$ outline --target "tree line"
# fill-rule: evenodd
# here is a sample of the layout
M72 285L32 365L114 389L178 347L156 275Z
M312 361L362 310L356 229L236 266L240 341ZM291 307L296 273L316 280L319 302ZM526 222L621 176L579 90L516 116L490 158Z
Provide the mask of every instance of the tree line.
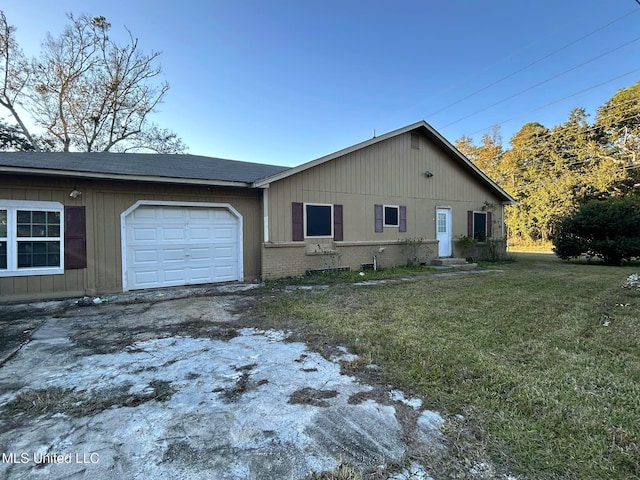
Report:
M8 121L0 121L0 150L103 151L152 151L162 153L181 153L187 149L177 134L152 122L151 117L169 89L168 82L160 81L161 69L158 63L159 52L141 52L137 38L126 28L128 40L121 44L109 36L111 25L103 16L68 16L68 24L59 36L46 35L39 56L27 59L16 39L14 26L10 25L4 13L0 10L0 109L9 117ZM36 125L37 133L30 131L30 125ZM25 111L30 121L23 117Z
M564 123L550 127L534 122L526 123L510 140L510 148L504 149L499 127L495 126L476 143L469 136L461 136L454 145L517 201L516 205L507 208L505 218L509 241L515 243L549 242L556 232L558 221L589 200L628 196L638 196L640 189L640 81L629 87L622 88L598 109L591 123L584 108L573 109Z

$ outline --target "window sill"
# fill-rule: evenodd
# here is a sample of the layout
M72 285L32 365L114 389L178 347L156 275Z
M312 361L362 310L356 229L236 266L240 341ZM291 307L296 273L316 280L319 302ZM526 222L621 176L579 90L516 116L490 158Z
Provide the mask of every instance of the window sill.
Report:
M33 268L31 269L9 270L0 270L0 277L12 277L29 276L52 275L57 275L64 274L64 268Z

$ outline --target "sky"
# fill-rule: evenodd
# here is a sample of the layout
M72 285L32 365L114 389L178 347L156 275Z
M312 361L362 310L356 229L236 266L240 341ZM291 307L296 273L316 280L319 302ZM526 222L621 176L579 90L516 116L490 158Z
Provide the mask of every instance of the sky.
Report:
M424 119L452 143L464 134L477 141L495 125L499 125L504 145L526 123L534 121L549 127L565 122L572 108L583 107L593 118L597 109L617 91L640 81L640 0L539 0L535 2L508 0L385 0L162 0L0 0L0 7L16 30L16 38L27 56L36 56L47 32L57 36L67 23L66 13L104 15L112 25L111 37L126 40L126 26L138 40L143 52L159 51L163 77L171 86L152 121L177 133L188 147L188 153L230 159L289 166L298 165L384 133Z

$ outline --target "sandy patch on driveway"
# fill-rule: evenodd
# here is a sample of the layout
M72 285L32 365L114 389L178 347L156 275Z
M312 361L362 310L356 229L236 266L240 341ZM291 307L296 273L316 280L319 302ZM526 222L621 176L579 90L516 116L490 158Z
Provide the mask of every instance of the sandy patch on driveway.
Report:
M439 448L442 419L436 412L422 411L421 402L387 386L361 384L355 377L341 373L341 363L355 360L345 349L337 349L328 357L310 350L303 342L287 341L288 333L236 325L236 311L245 299L227 296L69 308L62 316L47 318L27 344L0 368L0 477L10 479L43 478L300 479L314 472L333 470L341 461L369 472L387 470L423 449Z

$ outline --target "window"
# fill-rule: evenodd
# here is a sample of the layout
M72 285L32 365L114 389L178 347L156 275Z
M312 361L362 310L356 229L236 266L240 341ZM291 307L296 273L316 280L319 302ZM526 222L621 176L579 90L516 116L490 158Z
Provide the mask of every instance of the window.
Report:
M473 237L478 241L483 243L486 239L486 212L474 212L473 217Z
M437 215L437 233L446 233L447 231L447 214L438 212Z
M305 237L333 237L333 205L317 204L305 204Z
M399 232L407 232L407 207L402 205L398 206L375 204L374 207L374 230L376 233L380 233L384 231L384 227L397 227Z
M393 227L399 227L399 206L390 206L384 205L384 226Z
M55 202L6 201L0 200L0 276L58 274L63 273L63 228L63 206Z
M490 211L484 212L468 211L468 236L472 237L480 242L485 242L487 238L492 236L491 225L492 227L492 214Z

